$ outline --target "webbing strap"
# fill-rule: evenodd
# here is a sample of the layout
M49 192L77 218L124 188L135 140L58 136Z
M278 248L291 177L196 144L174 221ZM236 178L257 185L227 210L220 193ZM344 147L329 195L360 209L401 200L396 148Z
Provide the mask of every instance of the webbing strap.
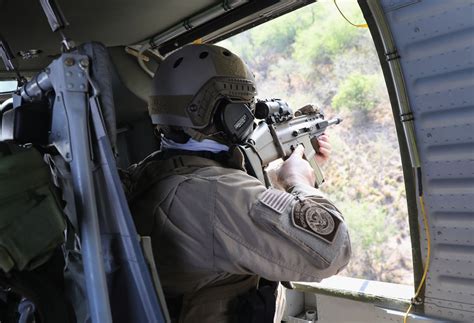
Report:
M129 202L133 201L138 196L139 196L157 182L166 178L172 175L186 174L191 172L192 169L212 166L223 167L223 164L214 160L193 155L177 155L164 160L156 159L152 159L137 166L130 175L130 186L127 188L128 194L127 198Z

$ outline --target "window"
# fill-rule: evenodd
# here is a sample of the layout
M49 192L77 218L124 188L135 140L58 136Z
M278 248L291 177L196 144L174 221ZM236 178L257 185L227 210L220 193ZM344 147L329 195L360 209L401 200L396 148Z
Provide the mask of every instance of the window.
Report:
M0 93L6 93L15 91L17 88L17 81L15 80L0 80Z
M322 108L327 117L342 116L344 122L328 131L333 149L330 161L322 167L326 175L326 183L322 189L341 210L349 225L353 248L351 263L340 275L357 278L409 285L413 285L413 266L404 183L398 142L390 104L378 57L368 29L356 28L345 21L331 1L313 4L228 39L219 44L238 54L248 63L255 75L260 99L276 97L286 100L294 110L312 102ZM339 5L344 14L356 23L365 22L356 1L341 1Z

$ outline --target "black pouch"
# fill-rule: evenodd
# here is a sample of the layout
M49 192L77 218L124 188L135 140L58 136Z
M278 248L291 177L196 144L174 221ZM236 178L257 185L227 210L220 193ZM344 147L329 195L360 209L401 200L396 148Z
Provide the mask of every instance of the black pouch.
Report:
M276 307L276 296L275 294L278 282L269 281L261 278L259 283L259 287L251 290L238 298L238 302L237 313L238 323L273 323Z

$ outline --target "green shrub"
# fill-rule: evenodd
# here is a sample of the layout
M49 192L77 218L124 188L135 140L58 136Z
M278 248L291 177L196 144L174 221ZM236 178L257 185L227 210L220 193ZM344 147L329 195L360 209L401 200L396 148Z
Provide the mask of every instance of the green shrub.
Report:
M305 29L301 29L297 31L293 47L293 56L299 63L331 63L336 56L352 48L358 44L360 38L363 37L366 31L355 28L343 20L343 19L334 7L322 6L320 7L313 7L315 18L312 24ZM359 21L362 15L355 2L345 13Z
M394 228L387 226L386 219L387 217L385 209L374 203L347 201L337 203L342 210L348 224L353 244L359 246L361 249L366 250L379 248L382 244L387 242L393 233Z
M332 107L338 111L352 111L354 110L369 111L375 107L378 102L376 95L376 89L377 81L375 76L371 75L364 75L355 73L348 76L348 78L342 82L337 93L332 100Z
M294 40L297 32L302 29L306 29L311 23L311 11L299 11L299 15L286 15L278 18L268 23L262 25L257 28L250 30L250 32L254 46L264 53L264 55L278 53L279 55L291 53Z

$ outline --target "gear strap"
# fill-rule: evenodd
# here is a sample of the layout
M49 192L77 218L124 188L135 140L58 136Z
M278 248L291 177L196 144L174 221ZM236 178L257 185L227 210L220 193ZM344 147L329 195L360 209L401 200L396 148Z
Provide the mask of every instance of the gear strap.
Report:
M219 167L223 167L223 163L218 161L194 155L178 155L165 159L161 159L160 153L155 153L146 158L145 160L137 165L133 165L126 173L122 172L121 174L123 182L126 188L127 199L130 203L137 197L147 190L156 183L161 180L172 175L176 175L189 173L190 169L215 166Z

